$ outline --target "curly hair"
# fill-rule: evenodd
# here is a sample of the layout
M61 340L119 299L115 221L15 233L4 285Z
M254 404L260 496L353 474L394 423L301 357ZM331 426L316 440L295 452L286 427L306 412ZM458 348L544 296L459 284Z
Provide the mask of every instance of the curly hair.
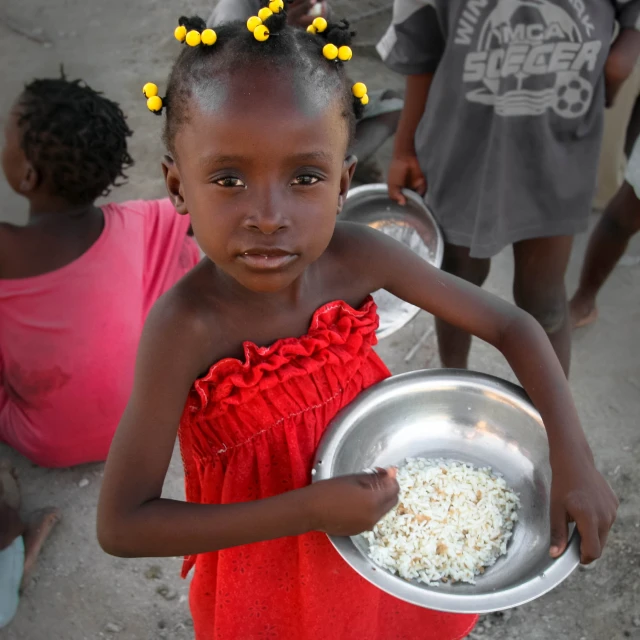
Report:
M166 96L163 100L166 116L163 139L170 151L177 129L188 117L188 105L201 87L224 73L245 65L285 69L292 74L298 74L331 96L339 96L342 104L342 115L347 121L350 140L354 138L357 119L361 117L364 107L361 100L354 98L351 86L342 62L329 60L323 54L323 47L329 43L338 47L350 45L355 34L350 28L347 21L327 25L322 33L311 33L287 24L285 10L266 18L264 23L268 28L270 35L267 41L259 42L248 29L245 22L231 22L215 26L217 38L214 46L186 46L175 63L169 77ZM193 29L200 32L207 26L200 17L182 17L178 23L188 30Z
M118 104L106 98L80 80L68 81L63 73L59 79L37 79L26 86L18 101L18 124L21 134L21 144L25 154L46 183L52 195L60 197L74 205L87 204L109 193L112 186L120 186L127 178L124 171L134 165L127 148L127 139L132 133Z

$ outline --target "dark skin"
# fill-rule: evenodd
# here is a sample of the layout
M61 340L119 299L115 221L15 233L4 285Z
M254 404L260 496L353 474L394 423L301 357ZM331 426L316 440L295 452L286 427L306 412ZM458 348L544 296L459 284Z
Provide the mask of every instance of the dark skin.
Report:
M596 321L598 316L596 301L597 294L625 252L631 238L640 231L640 201L631 185L625 181L608 205L593 232L590 239L581 273L579 286L570 303L571 319L574 328L586 326Z
M571 355L571 322L564 281L572 246L572 237L530 239L514 244L514 299L517 305L532 315L546 332L566 375L569 374ZM388 179L390 197L404 205L406 200L400 189L407 187L424 195L427 189L427 182L420 167L414 144L415 133L426 107L434 74L413 75L407 78L405 106L398 128ZM606 102L611 107L622 85L632 72L640 51L640 33L634 30L623 29L612 46L605 65ZM440 318L436 323L440 355L443 366L451 368L467 368L472 336ZM481 287L489 273L490 260L471 257L467 248L446 243L442 269Z
M312 86L294 87L284 70L236 69L226 81L227 101L214 111L192 101L188 119L175 134L173 159L163 163L167 186L178 212L190 214L196 238L208 257L156 304L147 322L140 347L133 393L113 442L106 468L98 512L98 538L105 551L123 557L188 555L313 531L349 536L371 528L397 501L398 488L393 472L335 478L264 500L228 505L203 505L163 499L161 494L183 408L192 383L222 357L241 357L243 340L266 346L281 338L305 335L315 309L338 298L357 308L374 291L383 288L497 347L505 356L542 415L548 431L554 476L552 490L552 555L557 556L567 547L567 521L575 520L582 535L582 558L585 563L599 557L616 514L617 500L597 469L579 422L564 373L543 330L528 314L472 285L430 266L402 245L362 225L336 223L355 167L352 158L345 158L348 141L340 104Z
M47 179L27 158L21 146L21 133L18 123L20 112L20 99L9 114L4 130L5 142L2 153L2 167L8 183L15 192L27 198L29 205L29 216L27 224L23 227L0 222L0 278L7 279L25 278L45 274L65 266L80 257L92 246L102 233L104 222L102 211L92 203L73 205L52 194Z

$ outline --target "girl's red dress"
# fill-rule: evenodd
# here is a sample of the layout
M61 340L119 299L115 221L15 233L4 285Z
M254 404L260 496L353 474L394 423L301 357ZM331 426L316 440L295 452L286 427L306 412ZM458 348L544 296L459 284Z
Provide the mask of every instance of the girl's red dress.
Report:
M180 427L180 441L185 470L187 501L198 503L225 504L265 498L309 485L314 453L331 419L363 390L391 375L373 349L378 321L375 303L370 298L358 311L341 301L327 304L315 312L308 334L300 338L283 339L264 349L248 342L244 346L245 362L228 358L214 364L206 376L196 381L187 401ZM183 576L195 565L190 600L197 640L248 640L269 638L284 640L453 640L465 637L475 625L478 616L444 614L413 606L388 596L364 580L343 561L324 534L312 533L185 558Z

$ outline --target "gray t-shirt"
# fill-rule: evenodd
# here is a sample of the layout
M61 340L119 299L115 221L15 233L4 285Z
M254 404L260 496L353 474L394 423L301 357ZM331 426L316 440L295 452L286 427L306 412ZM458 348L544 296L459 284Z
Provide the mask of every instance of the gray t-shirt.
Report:
M395 0L393 22L377 49L390 68L405 75L435 73L425 113L416 134L416 151L428 182L427 200L450 243L470 248L473 257L490 257L509 244L531 238L574 234L585 229L595 186L603 124L605 92L603 71L617 19L623 28L640 28L640 0Z

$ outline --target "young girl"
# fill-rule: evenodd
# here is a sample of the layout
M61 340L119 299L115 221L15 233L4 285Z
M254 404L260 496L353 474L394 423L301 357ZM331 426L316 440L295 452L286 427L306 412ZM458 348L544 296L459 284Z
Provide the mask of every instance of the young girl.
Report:
M600 555L616 513L617 500L595 467L562 370L544 332L532 318L515 307L427 264L404 246L363 225L336 223L354 170L354 159L345 155L367 88L349 84L339 57L348 58L349 30L318 21L315 34L285 26L281 9L261 26L257 20L220 26L216 33L197 33L200 23L182 20L191 41L173 67L164 101L153 84L146 86L150 109L166 106L165 139L172 157L163 164L167 188L178 211L191 219L196 238L206 254L205 260L155 305L146 324L139 351L134 390L109 453L98 513L98 538L105 551L121 557L185 555L184 576L195 566L190 599L197 639L357 640L451 640L467 636L477 617L431 612L394 599L364 581L339 558L324 534L350 536L371 528L396 502L398 487L392 473L360 474L310 485L313 455L331 419L365 389L390 375L373 350L378 319L370 294L382 288L494 344L505 355L541 413L548 431L554 475L552 493L552 556L561 555L567 543L567 521L575 520L582 535L582 560L587 563ZM187 502L162 499L162 487L178 431L185 470Z
M80 82L63 78L33 80L18 98L6 121L2 165L8 184L29 202L29 219L25 227L0 224L0 439L40 466L59 467L104 460L132 387L135 354L145 318L154 301L200 260L196 244L187 235L189 220L177 217L170 200L113 204L97 207L93 202L121 180L132 161L126 146L131 132L118 105Z
M389 67L407 76L405 104L389 172L390 197L403 202L401 187L409 187L424 193L444 233L446 242L443 269L481 287L489 274L491 257L513 244L514 266L513 293L516 304L533 315L545 329L567 375L570 367L571 331L564 280L574 235L586 229L594 191L606 101L611 103L625 79L632 73L640 48L640 0L395 0L393 24L378 48ZM437 319L437 330L442 364L447 367L466 368L472 336L444 319ZM611 44L616 22L622 27L616 40Z

